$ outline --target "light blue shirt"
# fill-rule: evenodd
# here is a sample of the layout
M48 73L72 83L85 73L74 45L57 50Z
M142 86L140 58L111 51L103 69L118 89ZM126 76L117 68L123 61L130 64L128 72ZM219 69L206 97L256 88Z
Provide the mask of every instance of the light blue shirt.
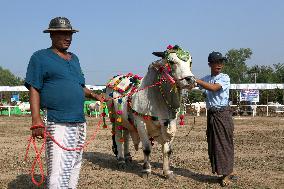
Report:
M211 91L205 89L204 93L206 94L206 105L207 109L214 107L216 108L220 108L225 107L229 105L229 95L230 83L230 79L228 75L226 74L221 73L216 76L214 76L208 75L200 79L206 82L214 84L215 83L216 83L220 84L222 88L219 90L215 92ZM200 89L204 89L200 86L199 87Z

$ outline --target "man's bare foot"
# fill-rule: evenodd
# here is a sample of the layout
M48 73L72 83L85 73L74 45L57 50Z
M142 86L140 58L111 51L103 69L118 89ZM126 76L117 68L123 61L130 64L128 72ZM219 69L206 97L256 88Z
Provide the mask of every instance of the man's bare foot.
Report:
M220 183L222 187L229 186L231 183L230 176L232 175L224 175L221 180L221 183Z

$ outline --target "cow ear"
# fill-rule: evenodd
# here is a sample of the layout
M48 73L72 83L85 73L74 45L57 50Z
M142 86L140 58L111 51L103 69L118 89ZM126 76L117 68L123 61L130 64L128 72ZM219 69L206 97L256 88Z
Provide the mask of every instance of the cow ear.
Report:
M164 58L165 56L165 52L153 52L152 54L158 57Z

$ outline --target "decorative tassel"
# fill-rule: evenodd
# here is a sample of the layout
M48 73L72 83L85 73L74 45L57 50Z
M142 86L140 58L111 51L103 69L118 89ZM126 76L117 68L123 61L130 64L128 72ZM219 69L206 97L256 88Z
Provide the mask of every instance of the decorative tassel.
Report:
M108 128L108 125L107 127L105 116L106 118L106 112L105 114L106 110L106 105L104 102L103 107L103 113L102 111L101 115L103 119L103 128Z
M118 125L120 126L117 126L118 131L119 130L123 130L123 126L122 125Z
M184 126L185 125L184 121L181 121L179 122L180 126Z
M122 98L118 99L118 109L116 113L117 113L116 122L116 127L119 132L118 135L120 135L120 139L118 141L122 143L124 142L123 133L122 118L122 116L121 116L123 112L122 111L122 99L120 99Z
M116 121L120 123L122 122L122 118L120 117L118 117Z
M182 113L180 116L180 123L179 121L180 126L184 126L185 124L184 119L184 115Z
M124 139L125 138L121 138L120 137L119 142L123 143L124 141L125 143Z

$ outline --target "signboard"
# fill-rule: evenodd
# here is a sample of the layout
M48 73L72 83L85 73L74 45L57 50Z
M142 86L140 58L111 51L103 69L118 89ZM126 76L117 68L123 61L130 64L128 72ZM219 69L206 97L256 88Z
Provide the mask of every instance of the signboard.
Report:
M240 91L240 101L246 101L255 102L259 102L259 90L249 89L244 89Z
M12 94L11 102L19 101L19 94L14 94L13 96Z

